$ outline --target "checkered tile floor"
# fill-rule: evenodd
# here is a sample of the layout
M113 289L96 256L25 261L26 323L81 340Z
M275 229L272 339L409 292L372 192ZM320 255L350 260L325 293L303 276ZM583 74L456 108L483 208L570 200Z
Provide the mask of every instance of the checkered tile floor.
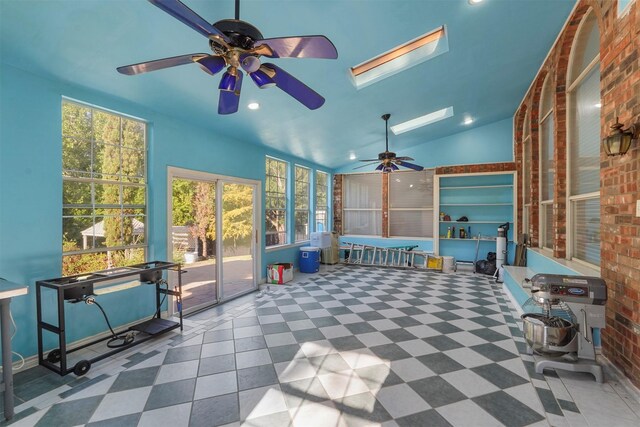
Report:
M19 413L14 425L71 426L219 426L223 425L272 426L490 426L567 425L563 411L579 412L574 402L555 398L543 375L534 374L532 360L525 353L524 341L499 285L479 276L347 266L337 266L326 273L312 276L291 286L271 286L272 292L262 297L249 296L234 305L222 306L191 318L191 329L151 346L140 346L119 361L98 365L84 378Z

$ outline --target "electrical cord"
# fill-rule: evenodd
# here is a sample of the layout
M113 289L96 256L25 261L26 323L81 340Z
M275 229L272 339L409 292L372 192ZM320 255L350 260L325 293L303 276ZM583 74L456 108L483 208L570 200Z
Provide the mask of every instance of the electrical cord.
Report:
M12 350L11 353L17 356L20 360L20 365L16 367L15 366L11 369L18 370L19 370L23 368L25 364L25 359L21 354L16 352ZM13 317L11 310L9 310L9 314L12 325L14 329L14 330L10 338L11 342L19 330L16 323ZM1 277L0 278L0 279L4 280L8 280Z
M100 304L96 301L94 297L88 296L84 298L85 304L91 305L93 304L97 306L102 313L105 320L110 331L111 331L112 337L111 339L107 341L107 347L112 348L117 348L125 346L129 344L134 341L134 336L131 332L124 335L117 335L113 329L111 325L107 315L105 311Z

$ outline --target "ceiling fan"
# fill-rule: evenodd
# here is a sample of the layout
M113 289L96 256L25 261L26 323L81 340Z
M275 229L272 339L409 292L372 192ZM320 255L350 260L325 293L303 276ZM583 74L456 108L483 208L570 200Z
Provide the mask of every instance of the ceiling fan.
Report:
M313 58L336 59L338 55L335 47L329 39L323 35L287 37L265 39L256 27L239 19L239 0L235 0L235 19L226 19L210 24L179 0L147 0L151 3L209 39L209 44L212 54L198 53L183 55L118 67L117 71L126 75L133 75L196 62L205 72L213 75L226 68L219 85L220 91L218 109L218 114L231 114L237 112L244 70L260 89L276 86L311 110L321 107L326 102L324 98L303 83L274 64L270 63L261 63L260 57L277 58Z
M388 151L388 119L390 118L390 114L385 114L381 117L385 122L385 127L386 131L385 136L386 144L384 152L378 154L378 159L359 160L362 162L373 162L354 168L355 169L362 168L376 163L381 162L376 168L375 170L384 172L386 173L398 170L400 165L417 171L422 171L424 167L407 162L406 160L414 160L413 158L405 156L406 157L396 157L396 153Z

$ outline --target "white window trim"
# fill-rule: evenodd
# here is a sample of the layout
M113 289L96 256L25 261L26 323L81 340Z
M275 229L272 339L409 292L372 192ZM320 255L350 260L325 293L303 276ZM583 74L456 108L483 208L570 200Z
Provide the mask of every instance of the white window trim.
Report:
M541 130L545 121L554 113L554 104L552 99L551 106L547 112L540 112L542 117L539 122L539 131L538 135L539 142L538 146L539 152L539 175L538 185L539 203L539 212L538 216L539 222L539 247L542 249L550 250L552 251L555 244L555 238L550 242L546 242L547 231L549 227L553 228L553 224L547 224L546 217L545 207L550 204L553 204L554 197L544 200L542 198L542 192L543 184L542 176L543 172L542 168L543 160L543 146L542 142L543 136ZM540 110L544 105L541 98L545 96L545 91L551 83L551 78L550 74L547 74L542 88L540 104ZM553 179L555 184L556 177L555 170L554 172ZM555 155L555 137L553 150ZM554 93L552 89L550 93L552 97ZM555 129L555 122L554 124L554 131Z
M325 188L326 186L326 205L322 205L326 214L326 231L330 230L330 212L329 208L330 204L331 185L330 182L331 176L328 172L321 170L315 170L314 177L314 199L313 197L314 202L313 217L314 222L313 231L317 232L316 228L317 224L317 214L319 210L319 206L317 202L317 192L318 184L317 180L318 174L326 174Z
M566 149L566 186L567 190L566 205L566 259L595 269L600 270L599 266L573 257L573 205L572 201L586 199L590 198L594 195L600 196L600 191L596 192L572 196L570 195L571 183L571 142L573 137L572 132L573 115L574 113L571 107L574 101L575 91L577 87L600 62L600 53L598 53L585 69L570 83L566 92L566 142L567 140ZM590 7L583 17L576 31L568 61L569 65L567 69L567 81L571 75L574 66L576 50L575 47L578 40L589 15L595 12Z
M140 122L145 125L144 132L144 149L137 151L142 151L144 155L143 168L143 184L131 182L119 181L121 184L133 187L143 187L145 190L145 195L144 206L138 205L133 205L127 206L139 209L144 209L144 244L123 245L85 249L74 251L62 252L62 257L69 256L130 249L144 249L144 261L149 260L149 220L148 201L149 193L148 170L149 130L150 124L147 120L120 112L64 96L61 96L61 111L60 124L62 128L62 105L65 103L75 104L82 107L100 111L123 118ZM63 181L92 183L101 184L114 184L114 181L95 178L83 177L66 177L62 175ZM91 203L92 216L95 220L94 202ZM64 202L62 205L61 219L64 217ZM123 205L114 205L115 208L119 208ZM62 174L66 170L62 167ZM93 117L92 119L92 131L93 129ZM61 139L65 136L61 133ZM119 173L117 177L123 177ZM105 144L114 146L116 144Z
M296 243L307 241L309 241L311 231L311 213L312 199L311 188L312 180L311 176L312 170L308 167L297 164L294 164L293 175L293 210L294 214L293 235L293 242ZM296 205L296 198L298 182L299 182L296 178L296 168L305 169L308 175L307 188L307 209L299 209ZM307 220L308 236L303 239L297 239L295 227L296 213L306 211L307 215Z
M268 233L266 229L266 217L264 226L265 244L265 248L272 248L289 245L291 244L291 228L288 226L291 218L289 218L291 210L290 209L290 202L289 191L291 187L290 178L291 171L290 162L270 155L265 155L265 207L264 211L266 216L267 183L266 182L267 173L266 168L266 159L269 159L281 162L286 164L285 179L286 179L284 196L285 194L285 209L269 209L272 210L285 211L285 234L286 242L279 245L272 245L268 246L266 245L267 235L279 234L279 232L273 233Z

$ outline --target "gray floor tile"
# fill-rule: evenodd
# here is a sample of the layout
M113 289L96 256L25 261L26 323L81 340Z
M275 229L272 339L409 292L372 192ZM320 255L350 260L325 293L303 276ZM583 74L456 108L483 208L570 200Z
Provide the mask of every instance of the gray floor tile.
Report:
M563 413L551 390L536 387L536 391L541 401L546 412L556 415L563 416Z
M427 367L437 374L442 374L459 370L465 367L453 359L442 353L433 353L417 357L417 359L421 362Z
M391 416L380 402L376 398L374 394L368 392L349 396L339 399L334 402L335 407L342 412L342 419L348 426L367 425L382 423L391 420Z
M400 427L416 427L420 426L439 427L452 427L450 423L440 415L437 411L431 409L429 410L406 416L395 420Z
M283 393L287 406L291 409L297 408L305 402L322 402L331 398L330 397L317 377L312 377L305 379L299 380L281 384L280 386Z
M262 325L262 328L264 335L273 334L287 332L291 331L286 322L280 322L278 323L274 323L266 324Z
M366 322L358 322L356 323L352 323L343 325L351 332L351 333L357 335L357 334L361 334L373 332L376 332L376 329L374 328Z
M268 347L263 336L256 336L252 337L243 338L235 340L235 348L236 352L240 352L260 349Z
M571 401L569 401L562 399L557 399L558 403L559 403L561 408L566 411L572 411L570 412L580 413L580 411L575 403Z
M256 366L244 369L240 369L237 371L238 381L238 388L240 391L258 387L267 386L267 385L276 384L278 380L274 367L271 363L267 365Z
M99 421L86 424L86 427L136 427L141 417L142 413L136 413Z
M308 317L304 312L300 311L301 312L282 313L283 319L287 322L308 319Z
M196 383L196 378L160 384L153 387L145 405L144 410L147 411L163 407L189 402L193 401L193 397Z
M45 415L40 419L36 425L37 427L56 426L56 427L71 426L87 423L96 409L102 401L103 396L97 396L60 403L53 405Z
M379 357L383 359L393 361L412 357L411 355L395 343L390 343L392 344L387 344L371 347L370 346L370 350Z
M457 402L458 401L466 399L466 396L441 377L435 376L409 382L408 385L432 407L435 408Z
M438 335L430 337L424 338L422 339L427 343L440 351L446 351L464 347L463 345L445 335Z
M239 412L238 393L233 393L225 395L194 401L192 406L189 427L216 427L238 421L240 420Z
M198 376L204 376L228 371L235 370L235 354L227 354L223 355L200 359L199 369L198 372Z
M321 317L310 319L317 328L334 326L339 325L340 325L340 322L332 316L330 317Z
M322 340L326 338L319 329L305 329L303 330L293 331L292 333L295 340L299 343Z
M202 345L194 345L196 346L179 347L168 350L163 363L166 364L198 359L200 356Z
M515 358L519 356L491 343L486 343L488 344L484 344L468 347L489 359L495 362L498 362Z
M360 349L366 346L354 336L346 336L344 337L333 338L329 340L329 341L334 348L339 351L344 351Z
M459 328L447 322L437 322L435 323L431 323L430 322L429 327L441 333L442 334L450 334L463 331Z
M474 317L470 319L469 320L473 321L481 326L490 327L501 325L501 323L491 318L481 316L477 317Z
M156 366L157 367L152 367L133 370L129 370L121 372L109 390L109 393L117 392L137 388L149 386L153 384L160 367Z
M416 339L417 337L409 332L403 329L393 329L389 330L385 330L380 332L394 342L398 342L412 340Z
M509 339L509 337L497 332L490 329L483 328L471 331L469 331L473 334L490 342L500 341L502 340Z
M293 345L278 346L269 348L269 352L271 356L273 363L283 362L292 360L301 353L300 344L291 344Z
M525 426L543 420L543 416L509 395L502 391L496 392L477 397L472 399L473 401L505 425L511 427L516 427Z
M350 369L350 367L339 354L329 354L324 356L312 357L308 359L314 367L318 368L318 375L335 372L338 372Z
M473 368L471 370L493 384L502 389L504 389L523 384L529 382L529 379L526 379L499 365L499 364L494 363Z

